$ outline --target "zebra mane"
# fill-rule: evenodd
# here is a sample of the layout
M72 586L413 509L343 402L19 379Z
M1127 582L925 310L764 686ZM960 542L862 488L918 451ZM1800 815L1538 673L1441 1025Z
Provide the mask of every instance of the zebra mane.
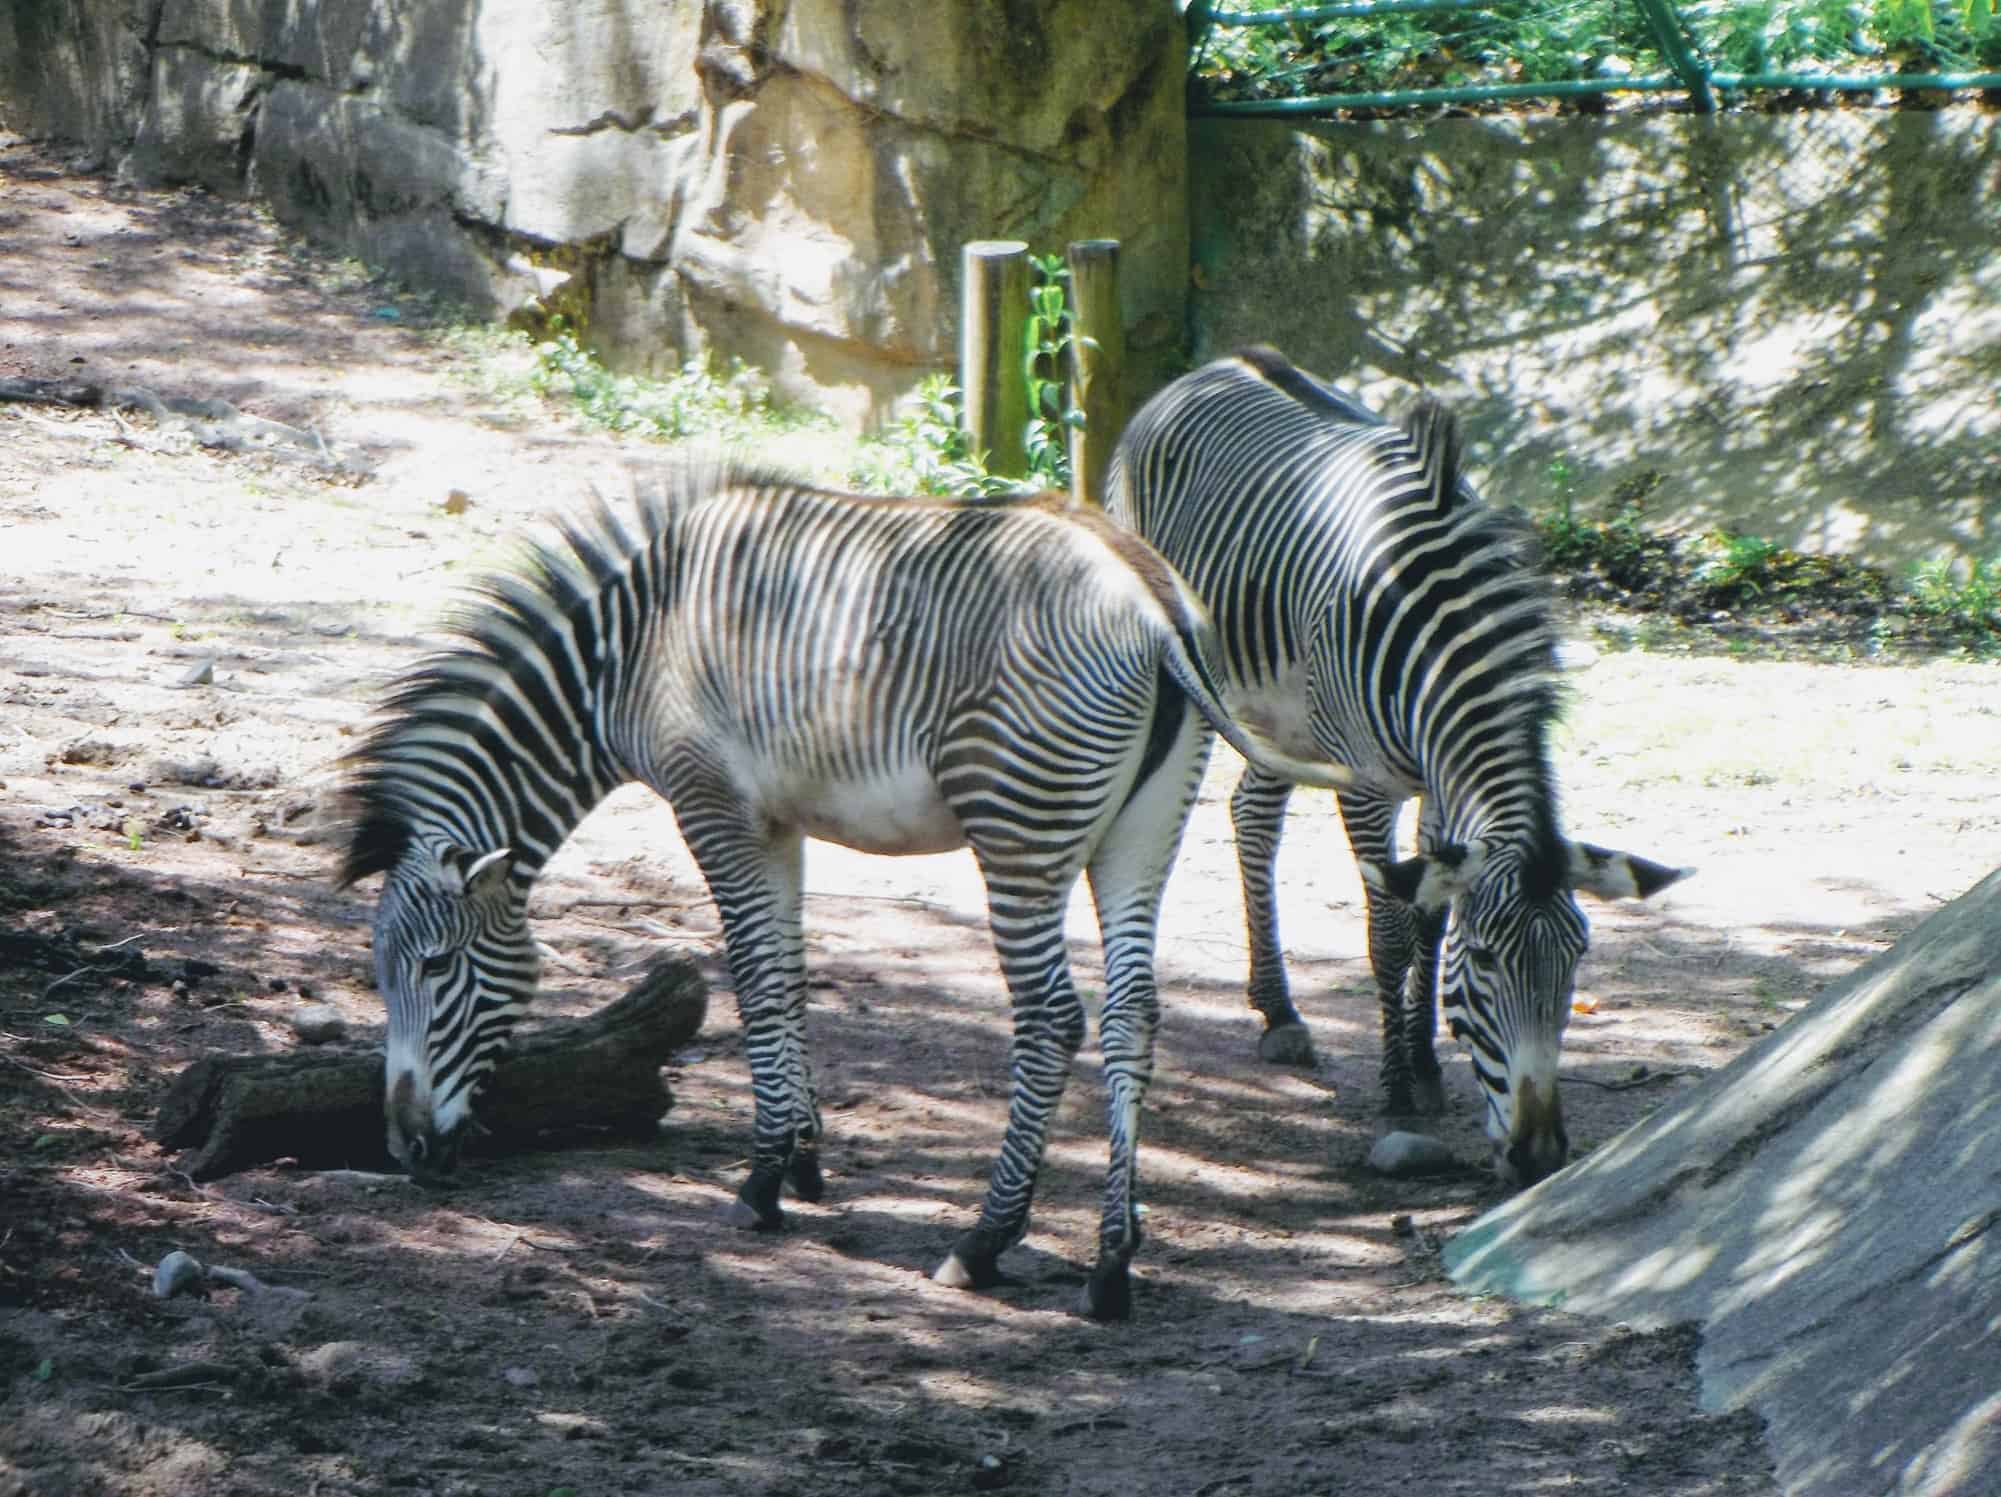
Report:
M1483 502L1461 472L1462 446L1456 417L1444 403L1426 394L1415 403L1399 425L1410 445L1408 455L1378 447L1380 460L1400 464L1414 459L1434 511L1444 521L1442 551L1463 569L1462 592L1482 598L1483 670L1504 674L1511 687L1506 716L1524 736L1537 784L1529 842L1528 882L1536 886L1563 878L1567 864L1559 824L1556 780L1549 758L1549 731L1564 707L1564 693L1557 664L1558 602L1532 522L1522 510Z
M605 589L629 574L635 558L667 533L680 506L725 484L781 485L790 480L706 456L679 459L635 474L632 500L622 514L595 488L580 511L551 518L546 536L526 539L515 557L471 581L441 619L445 643L390 680L376 703L376 721L340 763L344 773L337 814L346 841L336 885L343 887L395 866L409 848L417 805L406 765L439 728L461 728L510 689L534 682L536 671L546 671L568 689L588 690L577 674L591 642L577 631L596 629L592 612Z
M1567 691L1557 664L1559 606L1531 521L1519 511L1480 503L1466 506L1459 512L1468 541L1483 548L1497 574L1505 571L1517 582L1503 629L1513 697L1512 716L1524 734L1539 788L1529 834L1530 860L1526 879L1532 895L1545 898L1568 874L1561 829L1558 782L1550 758L1550 736L1565 708Z

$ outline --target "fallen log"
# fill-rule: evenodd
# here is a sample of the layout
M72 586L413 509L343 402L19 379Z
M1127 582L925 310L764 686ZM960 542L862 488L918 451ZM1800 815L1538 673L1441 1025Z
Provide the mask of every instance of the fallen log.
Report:
M484 1132L469 1144L468 1153L489 1154L515 1151L578 1135L648 1138L673 1099L659 1069L699 1031L707 1011L706 985L694 963L672 956L657 961L631 990L603 1009L580 1019L555 1021L522 1035L481 1091L476 1114ZM153 1138L166 1148L193 1150L178 1166L194 1179L207 1180L268 1160L289 1157L306 1166L390 1167L384 1143L384 1067L380 1053L293 1053L263 1056L213 1056L192 1063L177 1076L157 1114Z

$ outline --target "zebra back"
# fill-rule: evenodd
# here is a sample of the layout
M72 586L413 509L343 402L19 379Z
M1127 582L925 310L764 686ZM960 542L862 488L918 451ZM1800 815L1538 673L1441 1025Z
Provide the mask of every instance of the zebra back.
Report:
M1259 753L1217 702L1207 611L1149 545L1097 515L1068 511L1058 496L974 503L852 496L699 459L648 472L629 505L597 501L512 565L481 580L448 622L449 640L389 688L380 722L346 758L349 839L339 878L345 884L395 867L420 821L457 847L511 847L519 879L530 879L592 805L671 742L725 743L748 775L923 759L969 702L992 696L997 681L1039 674L1056 691L1086 690L1076 674L1144 660L1161 668L1242 752ZM1311 783L1348 784L1338 766L1282 761Z
M1219 631L1226 683L1236 693L1310 688L1320 752L1431 793L1449 808L1509 783L1513 811L1536 823L1534 834L1555 836L1545 732L1557 708L1554 595L1535 560L1532 533L1520 516L1484 503L1462 476L1458 425L1444 405L1426 397L1396 424L1308 378L1270 349L1252 349L1206 366L1168 386L1134 417L1115 452L1107 482L1107 511L1151 541L1209 605ZM1484 729L1474 736L1449 730L1476 703ZM1499 743L1515 772L1496 776L1491 753Z

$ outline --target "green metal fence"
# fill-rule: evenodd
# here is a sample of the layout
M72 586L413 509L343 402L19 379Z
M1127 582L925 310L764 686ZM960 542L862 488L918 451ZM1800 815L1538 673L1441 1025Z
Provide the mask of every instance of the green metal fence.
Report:
M1193 115L1320 115L1442 106L1489 107L1536 99L1573 101L1575 108L1605 108L1613 95L1656 95L1705 113L1755 96L2001 89L2001 0L1694 0L1678 7L1672 0L1356 0L1305 6L1255 0L1191 0L1186 12L1191 40Z

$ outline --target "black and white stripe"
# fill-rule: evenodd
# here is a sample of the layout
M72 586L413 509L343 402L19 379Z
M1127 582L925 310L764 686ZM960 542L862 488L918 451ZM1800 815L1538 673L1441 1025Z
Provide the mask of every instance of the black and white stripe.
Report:
M1269 349L1251 349L1181 377L1146 405L1123 434L1107 477L1107 510L1154 544L1200 594L1216 618L1229 708L1292 753L1349 763L1365 781L1339 795L1345 826L1368 885L1370 959L1381 998L1385 1100L1396 1113L1443 1108L1433 1031L1442 952L1445 1014L1469 1046L1487 1101L1497 1167L1506 1178L1530 1181L1561 1165L1568 1152L1555 1076L1576 966L1589 934L1571 891L1648 895L1681 872L1565 841L1558 824L1547 736L1558 705L1552 596L1522 522L1481 502L1461 477L1457 425L1447 408L1427 398L1399 425L1318 384ZM1289 994L1271 890L1290 781L1253 764L1232 799L1251 945L1250 999L1266 1021L1259 1049L1270 1060L1311 1063L1311 1041ZM1394 862L1396 822L1410 797L1422 796L1418 859Z
M1157 1006L1152 957L1159 898L1204 763L1210 726L1275 772L1343 786L1353 778L1320 756L1284 756L1226 719L1206 656L1207 614L1145 543L1106 521L1036 502L971 504L858 499L723 468L670 469L623 519L602 503L480 590L446 650L419 664L387 697L384 719L351 758L354 827L344 879L386 873L374 942L388 1012L388 1124L391 1146L414 1170L448 1169L482 1076L535 991L535 959L522 914L534 877L587 811L615 785L636 778L665 796L720 908L756 1099L752 1164L731 1215L743 1227L778 1227L780 1185L817 1197L820 1124L804 1033L806 978L800 925L802 840L811 835L889 854L972 847L988 885L993 935L1015 1012L1009 1121L982 1215L938 1270L942 1281L975 1287L995 1282L997 1256L1023 1235L1048 1128L1086 1024L1065 955L1063 916L1075 879L1088 873L1104 933L1108 982L1101 1022L1113 1154L1088 1313L1128 1314L1138 1114L1151 1072Z

